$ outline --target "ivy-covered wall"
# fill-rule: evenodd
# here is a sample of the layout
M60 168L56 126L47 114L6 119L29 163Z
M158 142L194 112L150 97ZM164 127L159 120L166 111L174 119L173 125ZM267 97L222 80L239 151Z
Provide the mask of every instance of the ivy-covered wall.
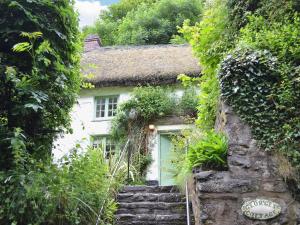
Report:
M295 196L299 195L300 136L300 91L300 30L299 1L295 0L237 0L222 1L218 0L206 1L201 22L191 27L186 22L180 30L192 46L203 68L203 77L199 79L201 92L198 110L198 125L201 130L213 129L218 103L221 100L232 106L234 111L250 126L256 140L263 151L270 151L279 158L283 157L289 160L285 160L279 166L286 169L281 170L281 176L287 181Z

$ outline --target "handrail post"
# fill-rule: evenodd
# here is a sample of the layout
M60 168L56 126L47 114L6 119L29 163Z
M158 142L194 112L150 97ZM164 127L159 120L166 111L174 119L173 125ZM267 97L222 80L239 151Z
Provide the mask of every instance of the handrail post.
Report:
M131 144L130 139L128 144L129 144L128 152L127 163L127 182L129 185L130 181L130 164L131 150Z
M189 201L189 197L188 184L188 180L186 180L186 191L185 189L186 193L185 192L186 196L186 204L187 220L187 225L190 225L190 212ZM188 153L188 149L189 143L187 139L185 150L186 158Z

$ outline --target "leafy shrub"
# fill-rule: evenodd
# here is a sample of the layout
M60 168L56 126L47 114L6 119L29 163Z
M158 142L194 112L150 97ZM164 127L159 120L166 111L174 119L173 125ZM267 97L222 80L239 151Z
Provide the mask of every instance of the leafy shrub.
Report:
M12 158L11 147L8 141L13 135L15 128L20 128L27 139L25 144L28 151L39 159L50 158L53 139L61 131L70 124L69 112L74 103L80 85L79 70L79 52L80 48L77 16L73 8L73 1L63 0L54 2L48 1L23 1L2 0L0 10L1 17L0 21L1 25L0 31L0 118L3 118L0 127L0 167L7 169L11 168Z
M182 115L188 115L194 117L196 117L197 113L197 108L199 99L198 98L198 94L196 88L192 86L193 87L186 88L184 91L183 95L180 100L179 105L180 110Z
M293 62L293 64L298 65L300 64L300 18L298 14L294 14L294 16L291 20L287 15L278 22L269 21L261 16L249 16L249 22L246 27L241 30L241 34L240 41L257 49L264 49L268 50L281 61L288 62Z
M172 1L164 0L123 0L118 3L113 5L109 8L108 12L104 13L96 24L96 27L104 45L136 44L165 44L169 43L173 35L178 34L177 27L182 25L185 19L190 19L192 23L197 22L202 9L202 0L176 0Z
M167 88L163 88L158 86L155 87L151 86L145 87L139 87L135 88L132 94L132 98L119 106L117 114L113 121L112 132L111 130L112 136L116 139L120 138L127 135L128 127L128 121L133 121L129 124L133 127L134 123L140 127L142 127L142 124L147 124L152 120L156 119L172 114L174 110L175 100L171 96L171 90ZM134 114L132 116L136 118L130 118L130 114Z
M260 0L228 0L227 3L228 13L230 24L236 34L243 26L245 26L248 22L247 16L252 13L256 11L259 7L261 2Z
M230 23L230 25L235 34L238 34L239 30L243 27L249 23L248 16L253 15L262 16L267 19L274 22L279 21L283 18L294 14L295 10L299 12L300 8L300 4L298 0L228 0L227 4Z
M197 143L200 138L202 137L202 133L200 129L187 129L181 131L180 135L174 135L172 138L172 146L173 146L170 157L170 160L172 164L173 170L171 170L173 176L178 187L183 191L185 191L186 183L192 176L192 171L190 167L189 166L189 162L187 156L188 146Z
M226 51L231 48L232 44L230 37L230 33L227 28L228 26L228 15L225 1L218 0L206 2L201 22L195 24L195 26L190 26L188 21L185 22L183 26L179 31L189 42L193 48L194 53L199 59L202 70L202 76L199 80L200 86L200 90L198 108L198 114L197 125L203 129L208 130L212 129L216 117L219 94L219 83L216 75L218 67Z
M228 24L228 18L227 9L224 1L218 0L212 1L206 3L204 12L201 21L195 24L195 26L190 26L189 20L186 20L182 27L179 30L189 42L193 48L194 53L199 59L203 74L212 75L216 74L216 70L220 62L223 58L225 52L230 48L232 44L229 38L230 38L227 28Z
M217 169L221 169L225 167L227 160L227 156L228 142L226 136L216 133L213 131L209 131L204 133L202 137L196 144L189 146L188 155L189 168L191 169L197 167L201 167L205 169L211 169L209 168Z
M51 225L62 224L67 225L82 224L86 225L91 224L95 224L102 204L104 204L104 210L101 215L101 220L103 225L112 224L116 205L112 197L111 193L107 193L110 178L108 168L104 160L102 151L91 149L84 155L80 156L75 153L71 155L69 161L59 167L50 163L46 164L40 163L32 159L28 155L26 158L22 157L23 161L18 163L15 170L0 173L0 224L16 224L21 225L36 224ZM20 150L18 154L25 155Z
M139 87L134 89L133 94L133 98L126 103L136 110L139 116L143 118L146 122L157 118L165 116L172 113L174 109L174 100L171 96L171 90L165 87L153 86L146 87Z

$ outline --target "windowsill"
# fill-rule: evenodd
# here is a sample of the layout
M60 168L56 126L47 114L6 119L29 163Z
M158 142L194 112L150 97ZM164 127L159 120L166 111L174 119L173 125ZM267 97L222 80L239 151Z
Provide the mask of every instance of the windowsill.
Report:
M110 121L115 117L105 117L103 118L95 118L90 122L101 122L106 121Z

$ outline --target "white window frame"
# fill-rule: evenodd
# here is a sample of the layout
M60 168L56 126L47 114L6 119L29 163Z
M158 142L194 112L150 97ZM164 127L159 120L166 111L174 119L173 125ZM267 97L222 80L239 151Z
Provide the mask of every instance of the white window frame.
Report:
M91 136L91 144L93 148L101 148L103 151L103 158L108 159L110 158L108 157L107 157L109 152L111 152L111 147L110 148L108 152L107 149L107 142L110 141L112 143L110 136L106 135L93 135L95 136ZM114 143L114 149L113 154L116 154L118 151L118 147L116 143ZM112 146L111 144L109 145Z
M119 102L119 96L117 95L109 95L105 96L98 96L94 98L94 119L97 120L109 120L113 118L116 114L116 110ZM104 117L98 116L97 118L97 111L98 101L99 99L103 99L104 101ZM113 98L115 98L117 99L115 111L114 115L110 116L109 115L109 100ZM101 114L101 110L100 108L100 112Z

